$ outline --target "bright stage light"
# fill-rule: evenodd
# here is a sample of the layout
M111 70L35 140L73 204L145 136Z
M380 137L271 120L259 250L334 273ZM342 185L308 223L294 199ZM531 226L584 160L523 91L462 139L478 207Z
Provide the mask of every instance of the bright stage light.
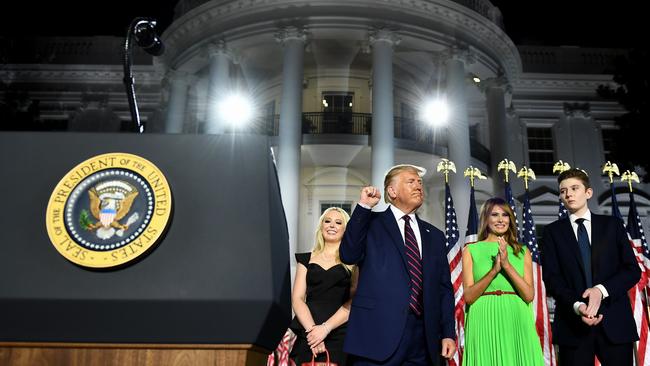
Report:
M254 108L253 104L249 98L240 94L234 94L227 97L218 104L218 109L219 117L226 123L235 126L235 127L242 126L248 123L253 119L254 113Z
M449 109L447 103L441 99L437 99L426 102L421 110L420 117L422 120L435 127L443 125L448 122L449 114Z

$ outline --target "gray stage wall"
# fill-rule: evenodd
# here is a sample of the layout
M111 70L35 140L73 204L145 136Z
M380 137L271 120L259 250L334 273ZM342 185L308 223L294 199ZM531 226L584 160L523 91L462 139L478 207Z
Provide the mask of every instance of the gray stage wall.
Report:
M289 253L288 233L275 170L267 138L262 136L232 135L215 136L186 135L60 133L12 133L0 132L0 191L3 197L0 217L0 341L108 342L143 343L251 343L273 350L286 329L291 317ZM172 189L173 211L167 233L154 250L136 263L117 270L88 270L69 262L56 251L46 233L45 214L50 194L61 178L79 163L93 156L111 152L124 152L138 155L154 163L165 175Z

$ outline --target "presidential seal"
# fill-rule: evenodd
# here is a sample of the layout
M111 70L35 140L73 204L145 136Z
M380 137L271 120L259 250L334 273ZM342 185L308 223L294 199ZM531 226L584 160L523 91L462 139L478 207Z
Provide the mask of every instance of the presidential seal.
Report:
M110 153L93 157L76 166L61 179L51 195L46 212L46 224L49 237L56 250L67 259L80 266L95 268L108 268L122 265L134 260L153 248L165 230L171 214L172 204L171 190L163 174L153 163L139 156L123 153Z

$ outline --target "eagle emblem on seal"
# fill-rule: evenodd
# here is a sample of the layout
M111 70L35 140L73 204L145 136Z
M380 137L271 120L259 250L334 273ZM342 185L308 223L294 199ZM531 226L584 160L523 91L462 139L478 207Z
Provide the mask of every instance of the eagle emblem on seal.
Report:
M89 206L90 212L96 221L94 223L86 210L82 210L79 220L81 226L90 231L95 231L98 238L105 240L112 238L115 235L122 237L129 226L138 220L139 214L136 212L129 216L124 223L120 222L128 215L135 198L139 195L136 187L122 180L112 180L100 183L88 190L89 198Z

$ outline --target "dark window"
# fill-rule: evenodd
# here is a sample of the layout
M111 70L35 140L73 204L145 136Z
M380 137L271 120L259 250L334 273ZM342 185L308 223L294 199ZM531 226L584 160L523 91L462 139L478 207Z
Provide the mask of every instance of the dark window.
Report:
M348 133L352 130L353 124L352 120L353 102L354 93L344 92L323 92L321 101L323 109L322 130L323 133Z
M352 113L353 109L353 98L354 94L347 92L323 92L323 96L321 102L323 106L323 112L328 113Z
M321 214L327 209L331 207L337 207L341 208L349 214L351 214L351 202L340 201L338 202L321 202L320 207L321 205L321 211L320 209Z
M555 160L554 155L552 130L549 128L535 128L527 128L528 136L528 148L530 168L538 175L552 175L552 168Z
M401 117L404 119L408 119L415 120L416 118L416 112L414 108L413 108L409 105L405 103L401 103L400 108L401 106Z
M401 103L400 107L401 111L401 119L398 119L399 122L396 125L395 136L400 138L405 139L417 141L418 137L418 124L416 120L416 110L409 105L405 103Z
M602 129L602 136L604 155L605 161L612 161L613 159L612 153L614 148L615 142L615 138L617 130L613 129Z

